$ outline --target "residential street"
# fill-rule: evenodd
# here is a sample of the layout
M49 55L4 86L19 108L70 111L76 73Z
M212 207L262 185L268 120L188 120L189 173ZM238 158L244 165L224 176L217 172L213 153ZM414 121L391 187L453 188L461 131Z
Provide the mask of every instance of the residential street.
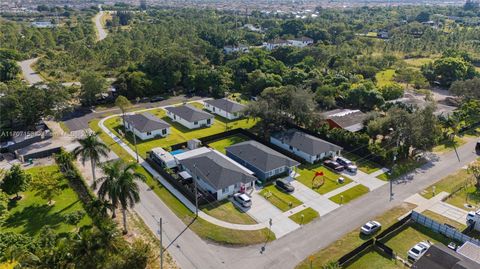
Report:
M108 33L107 32L103 26L102 23L102 16L106 13L101 9L101 5L99 5L100 10L98 14L94 17L94 21L97 31L98 35L97 36L97 41L100 41L106 38Z
M223 268L227 266L231 268L292 268L310 254L328 245L338 239L344 234L360 226L367 221L380 214L402 203L405 199L418 192L447 175L454 172L475 159L474 149L476 141L472 140L458 149L461 161L459 163L454 151L440 156L439 159L428 163L418 170L411 181L394 185L394 199L390 202L389 185L386 184L338 209L333 213L322 216L317 220L273 242L266 245L266 250L263 254L259 253L263 245L235 248L221 246L204 241L187 228L185 231L185 226L157 196L145 185L141 183L141 195L142 199L135 209L153 231L158 232L158 219L161 215L164 221L164 244L169 244L178 234L183 233L168 250L182 268Z
M39 59L37 58L34 58L30 59L18 62L18 63L21 68L24 79L26 80L28 84L32 85L39 82L43 82L43 80L40 75L33 70L31 66L32 65Z

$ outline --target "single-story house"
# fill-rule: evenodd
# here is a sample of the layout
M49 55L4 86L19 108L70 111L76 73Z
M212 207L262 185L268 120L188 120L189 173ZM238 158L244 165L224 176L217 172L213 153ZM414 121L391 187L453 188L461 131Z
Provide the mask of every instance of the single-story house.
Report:
M241 44L237 45L239 46L235 45L227 45L223 47L223 52L226 54L230 54L236 52L244 53L248 53L249 51L249 47L245 45Z
M226 98L222 98L224 99L218 99L208 100L204 101L205 107L205 108L211 112L221 116L230 120L236 119L242 116L242 112L245 108L245 106L236 102L233 101Z
M253 176L253 172L247 169L226 156L215 150L204 148L208 150L194 150L199 154L192 154L187 158L181 158L178 160L181 170L190 174L197 184L198 188L212 195L218 200L224 199L238 192L242 189L249 189L253 187L254 183L257 178Z
M255 173L258 178L264 181L270 178L283 174L290 174L300 163L266 146L254 140L244 141L226 148L226 155Z
M358 132L364 128L364 122L367 116L366 114L359 110L343 109L336 109L330 111L324 112L320 114L322 118L326 120L330 127L331 128L339 128L347 130L351 132Z
M475 269L480 268L479 253L479 247L469 242L467 242L461 247L456 252L442 245L441 243L432 245L423 256L422 256L412 265L411 269ZM470 253L466 257L462 252L462 247L469 243L469 249ZM472 251L472 246L477 249Z
M151 139L157 137L163 137L167 136L170 132L170 125L166 122L162 120L147 112L143 112L145 113L126 115L124 118L124 125L127 130L131 131L138 137L143 140Z
M303 37L296 38L292 39L288 39L288 41L292 46L300 48L304 48L305 47L313 44L314 42L315 41L311 38L303 36Z
M263 44L263 48L264 47L268 50L272 50L276 48L281 47L289 46L291 45L289 41L282 39L273 39L275 40L271 40Z
M214 121L214 116L191 105L187 104L185 105L168 107L164 108L167 110L167 116L174 121L179 123L189 129L194 129L204 127L208 127L212 125Z
M270 142L284 149L289 151L305 160L310 163L314 163L325 158L340 155L342 147L336 145L311 135L305 133L295 129L290 129L286 131L273 134L270 139Z

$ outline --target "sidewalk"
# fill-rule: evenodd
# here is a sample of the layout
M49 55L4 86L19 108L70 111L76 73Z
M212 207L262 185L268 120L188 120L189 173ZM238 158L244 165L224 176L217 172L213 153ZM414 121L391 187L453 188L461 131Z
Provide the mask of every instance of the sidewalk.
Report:
M467 211L457 207L444 202L442 201L450 194L446 192L441 192L430 199L426 199L419 194L415 194L405 200L407 202L414 204L418 206L415 211L420 213L428 210L460 223L465 224L466 221Z
M359 170L358 170L356 174L352 174L348 172L345 171L341 173L343 175L350 178L354 181L367 187L372 191L386 184L387 184L387 182L376 178L377 173L379 175L384 173L383 169L389 170L385 168L384 168L371 174L367 174Z

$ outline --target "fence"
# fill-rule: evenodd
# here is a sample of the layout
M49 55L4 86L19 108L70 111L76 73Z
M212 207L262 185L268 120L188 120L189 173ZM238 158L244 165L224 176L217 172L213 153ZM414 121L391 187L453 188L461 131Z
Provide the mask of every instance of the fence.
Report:
M339 266L342 267L348 264L353 261L361 254L365 252L370 250L374 245L375 239L372 238L350 252L340 258L338 261Z
M464 243L468 241L480 246L480 240L471 237L462 233L456 229L447 225L439 223L417 212L413 211L411 215L411 219L417 223L422 225L436 232L444 235L447 237Z

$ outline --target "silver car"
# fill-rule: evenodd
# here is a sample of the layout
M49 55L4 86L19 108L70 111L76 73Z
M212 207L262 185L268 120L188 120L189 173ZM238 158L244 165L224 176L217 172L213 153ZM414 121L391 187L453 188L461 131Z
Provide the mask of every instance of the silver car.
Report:
M252 203L252 202L249 196L245 194L241 193L238 193L234 194L234 200L240 204L243 207L247 208L251 207Z
M369 221L361 227L361 231L360 231L362 234L369 235L373 234L378 231L381 227L381 225L379 222L375 221Z

